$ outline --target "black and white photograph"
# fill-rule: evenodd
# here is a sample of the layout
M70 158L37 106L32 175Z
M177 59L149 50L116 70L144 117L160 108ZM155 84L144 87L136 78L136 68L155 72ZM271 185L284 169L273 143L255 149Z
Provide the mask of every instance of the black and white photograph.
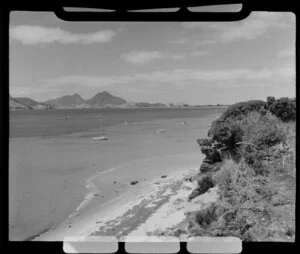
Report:
M296 19L294 13L253 11L246 19L232 22L130 22L122 21L74 22L61 20L52 12L15 11L10 13L9 42L9 241L63 241L67 236L83 239L94 236L113 236L123 242L128 237L176 237L182 241L198 237L237 237L246 242L295 242L296 164L296 74L295 59ZM228 6L220 6L225 12Z

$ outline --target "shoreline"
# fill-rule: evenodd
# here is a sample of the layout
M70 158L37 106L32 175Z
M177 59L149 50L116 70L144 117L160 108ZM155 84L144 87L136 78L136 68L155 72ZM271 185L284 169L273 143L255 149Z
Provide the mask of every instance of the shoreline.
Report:
M230 106L231 105L219 105L221 106L215 105L202 105L204 106L200 106L176 107L167 107L169 106L163 107L109 107L87 108L63 108L45 109L9 109L10 112L17 111L44 111L63 110L84 110L89 109L93 110L104 109L179 109L198 108L226 108Z
M64 237L69 236L81 238L97 235L101 235L101 229L102 231L102 235L112 235L113 230L110 230L111 224L118 224L122 218L125 220L129 218L128 215L138 211L139 217L143 217L141 222L134 226L139 226L145 222L151 214L155 214L156 210L167 202L175 192L180 190L180 187L186 177L194 176L198 169L178 169L170 173L163 179L160 175L148 180L148 182L142 182L133 187L120 198L113 200L107 205L97 211L94 211L87 216L79 211L75 214L67 219L59 225L56 229L52 229L32 239L34 241L62 241ZM144 210L148 207L152 212L139 212L141 204ZM173 188L173 192L169 190ZM133 225L137 223L129 223ZM102 230L106 231L104 234ZM188 190L191 191L192 187ZM152 204L158 202L158 204Z
M171 175L172 171L178 172L183 169L198 168L201 160L195 138L205 133L208 127L207 123L214 117L208 116L203 118L189 117L188 126L180 123L187 118L178 117L171 119L158 119L154 121L137 121L140 123L121 126L117 124L108 129L109 135L114 138L104 142L96 142L90 139L96 132L82 132L58 138L11 138L10 153L16 156L10 158L10 166L16 170L10 170L10 187L14 194L10 198L10 233L10 239L21 241L35 236L46 229L58 227L71 216L82 220L84 216L78 216L76 210L82 211L88 216L101 206L118 203L122 193L130 189L138 190L138 185L148 185L153 176L159 177L166 174ZM86 186L88 178L96 187L92 193ZM168 129L166 133L157 133L157 129ZM131 186L129 182L139 180L139 184ZM22 152L22 157L15 157ZM34 185L38 185L33 189L29 187ZM114 169L121 167L121 171ZM36 193L35 188L41 190ZM130 149L125 148L130 144ZM153 188L154 183L148 189ZM55 157L55 164L52 163Z

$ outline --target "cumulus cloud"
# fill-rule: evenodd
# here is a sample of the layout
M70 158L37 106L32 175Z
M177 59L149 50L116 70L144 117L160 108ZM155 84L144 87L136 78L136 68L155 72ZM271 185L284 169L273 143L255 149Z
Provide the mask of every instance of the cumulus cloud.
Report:
M116 32L112 30L104 30L98 31L91 33L74 33L63 30L59 27L54 28L39 26L23 25L15 26L10 29L10 34L11 38L20 41L23 45L28 45L47 44L56 42L61 44L80 43L86 44L99 43L103 43L111 41L116 34Z
M184 44L190 41L190 39L186 37L181 37L176 39L175 39L171 41L171 43L178 44Z
M152 61L163 57L163 55L161 52L157 51L132 51L130 52L125 54L121 56L121 57L125 59L125 61L135 64L144 64L148 63Z
M269 28L290 28L295 26L295 19L293 15L278 13L259 12L255 12L244 20L236 22L223 23L219 22L215 23L207 22L184 22L180 25L186 29L200 29L209 31L214 32L210 35L213 37L205 40L215 42L215 40L222 42L228 42L236 40L251 40L256 38L267 32Z
M208 52L206 51L195 50L197 51L193 51L189 54L192 56L203 56L208 54Z
M228 81L239 80L243 81L272 80L279 77L283 78L290 77L294 72L294 68L291 66L283 66L283 67L272 69L249 69L245 68L235 69L219 69L221 70L207 69L202 70L196 69L176 69L150 72L146 73L137 73L130 75L100 76L82 76L78 75L70 76L65 76L53 79L44 80L45 85L54 87L58 87L66 85L83 84L89 88L95 88L100 87L100 88L116 86L123 84L131 84L136 83L140 85L142 81L145 84L159 84L168 83L172 84L177 82L194 81L204 81L211 82Z
M171 58L177 60L181 60L186 58L186 55L184 54L175 54L171 56Z
M78 75L64 76L43 80L29 86L12 86L12 91L21 96L34 96L42 98L46 100L52 97L57 97L63 94L68 94L75 91L87 98L93 95L97 92L105 90L111 91L115 94L128 94L130 91L135 93L158 92L162 92L185 89L192 90L199 87L213 89L229 89L240 88L249 89L253 87L258 91L257 89L262 89L268 86L271 90L273 86L282 87L293 84L295 79L295 67L292 65L282 65L284 66L274 68L252 69L248 68L226 69L175 69L156 71L141 73L138 72L126 75L112 75L102 76Z

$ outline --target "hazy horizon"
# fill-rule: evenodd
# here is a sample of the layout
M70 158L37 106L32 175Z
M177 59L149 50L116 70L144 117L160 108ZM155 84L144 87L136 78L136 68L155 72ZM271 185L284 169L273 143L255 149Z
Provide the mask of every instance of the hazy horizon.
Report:
M53 13L12 12L10 19L10 95L14 97L29 97L40 102L75 93L87 99L104 90L128 101L156 103L185 103L194 105L217 104L226 104L253 99L265 100L267 96L284 97L295 97L295 16L290 13L277 13L255 12L243 21L226 23L216 22L209 23L197 22L70 22L59 20Z

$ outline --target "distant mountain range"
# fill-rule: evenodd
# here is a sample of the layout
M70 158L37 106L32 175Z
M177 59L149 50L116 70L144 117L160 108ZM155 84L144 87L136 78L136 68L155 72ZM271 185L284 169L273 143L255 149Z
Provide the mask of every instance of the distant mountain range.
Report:
M54 108L50 105L45 103L41 103L34 100L30 98L26 97L18 97L14 98L11 96L9 96L9 105L10 109L49 109Z
M93 108L114 107L126 107L129 105L127 101L119 97L114 96L108 92L104 91L99 93L98 93L91 98L86 100L85 100L78 94L69 95L60 97L52 100L45 101L45 103L52 106L56 108Z
M55 109L80 108L92 108L115 107L129 108L134 107L167 107L167 105L161 103L157 103L137 102L139 103L132 102L128 102L124 99L113 95L106 91L98 93L91 98L86 100L82 98L79 94L75 93L72 95L68 95L45 101L46 102L38 102L30 98L26 97L16 97L14 98L10 96L9 105L10 103L10 109L50 109L57 108Z
M51 105L55 107L61 108L66 107L72 107L76 105L83 104L85 100L78 94L76 93L72 95L68 95L56 98L56 99L49 100L44 102L45 103Z
M26 97L16 97L14 98L10 95L9 99L10 110L21 109L53 109L88 108L95 108L114 107L121 108L154 107L158 108L165 107L190 107L186 104L173 104L171 103L168 105L161 103L135 102L129 102L122 98L113 95L106 91L102 92L98 93L91 98L86 100L82 98L79 94L75 93L72 95L68 95L45 101L46 102L38 102L30 98ZM202 107L205 105L198 105L198 107ZM214 106L212 105L206 105L209 106Z

